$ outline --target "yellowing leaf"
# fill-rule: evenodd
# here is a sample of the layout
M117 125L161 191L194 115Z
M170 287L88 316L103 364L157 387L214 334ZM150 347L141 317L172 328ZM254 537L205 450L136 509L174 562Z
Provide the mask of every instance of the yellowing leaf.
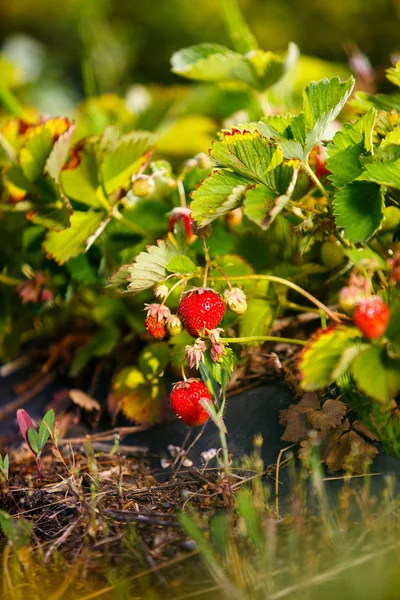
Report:
M166 393L163 382L156 378L151 381L147 380L141 372L135 367L131 366L125 368L114 377L111 390L112 404L119 404L125 416L129 419L137 423L146 425L155 423L160 420L162 401Z

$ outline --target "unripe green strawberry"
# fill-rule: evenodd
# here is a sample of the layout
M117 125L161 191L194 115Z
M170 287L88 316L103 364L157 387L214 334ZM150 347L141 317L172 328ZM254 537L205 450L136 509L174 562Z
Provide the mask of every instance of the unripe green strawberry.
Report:
M245 293L239 288L233 288L231 289L226 289L224 292L224 298L228 309L232 312L237 315L242 315L246 312L247 308L247 301Z
M167 330L170 336L173 337L179 335L181 332L183 328L182 322L178 316L174 314L167 318L166 325Z
M400 224L400 209L394 206L384 207L384 218L382 224L382 231L392 231L396 229Z
M344 248L338 243L327 241L322 244L321 251L321 261L323 265L330 269L335 269L342 265L345 257Z
M144 175L136 175L132 181L132 191L135 196L142 197L146 197L154 193L155 189L155 183L151 176Z

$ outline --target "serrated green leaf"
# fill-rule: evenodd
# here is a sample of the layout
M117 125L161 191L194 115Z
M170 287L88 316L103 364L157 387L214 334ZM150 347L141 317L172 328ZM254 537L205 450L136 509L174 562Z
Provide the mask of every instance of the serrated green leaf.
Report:
M255 182L270 185L270 174L277 166L281 164L283 159L281 150L278 146L262 136L258 131L250 132L233 129L230 131L223 131L223 138L219 141L213 143L210 154L220 166L232 169L238 174Z
M37 127L35 131L29 136L24 146L20 152L20 164L24 174L31 182L35 182L41 177L43 177L46 163L53 147L52 134L48 128L42 127Z
M333 156L337 152L354 145L361 144L364 150L371 153L373 149L373 135L377 112L374 108L370 108L365 114L352 124L344 124L341 129L341 130L336 133L331 144L328 145L328 152L329 156Z
M352 364L352 374L356 382L357 386L369 396L378 401L383 403L392 401L396 395L400 390L400 359L392 359L388 357L384 348L380 346L371 346L359 354L354 360Z
M149 246L146 252L142 252L136 257L134 263L128 268L130 269L128 291L136 293L151 287L156 283L165 279L167 275L166 266L171 259L180 253L167 238L167 240L158 240L157 245Z
M192 217L201 227L206 225L241 205L242 204L245 192L248 187L254 185L251 181L226 169L219 169L214 171L205 179L201 183L198 188L191 193L192 201L190 205L192 212Z
M333 183L335 187L339 188L343 187L359 177L362 172L362 168L359 157L363 149L362 143L350 145L343 149L335 152L327 161L327 167L331 173L328 175L328 179Z
M357 266L363 264L368 270L375 269L388 270L390 267L386 261L378 254L369 248L353 248L351 249L346 249L344 252L347 257L351 260L353 264Z
M130 180L132 175L137 172L146 159L145 155L150 149L154 143L155 139L154 135L148 132L142 131L136 131L122 136L114 149L106 153L103 159L101 168L104 184L107 194L114 192L120 188L124 188L130 186Z
M378 183L378 184L392 187L400 189L400 159L392 162L376 162L365 165L365 170L359 178L360 181L366 181Z
M112 276L108 278L108 282L105 287L105 290L112 292L123 293L127 292L127 287L129 283L129 278L131 271L131 265L122 265Z
M351 76L347 81L342 81L337 77L330 79L323 79L317 83L313 82L306 87L303 94L303 109L306 134L306 149L311 150L315 143L321 139L328 125L338 116L350 95L353 89L355 81Z
M55 142L45 164L45 171L58 185L60 178L60 174L63 166L67 158L72 136L75 130L75 125L70 124L65 132L61 134Z
M205 364L208 368L212 377L222 386L228 382L233 371L235 360L234 354L231 348L227 347L225 349L225 354L220 357L220 361L216 362L212 360L209 350L205 354Z
M46 236L43 246L46 253L60 264L63 264L72 258L84 252L86 249L91 236L95 235L107 217L106 212L98 212L92 211L84 212L76 211L71 218L71 227L61 232L49 232Z
M344 352L354 345L357 338L360 338L360 331L356 328L338 326L334 327L319 331L307 344L301 354L299 368L302 379L301 384L303 390L312 391L324 388L334 381L335 371L341 363Z
M285 158L289 159L294 158L306 162L309 153L315 144L321 140L328 126L339 114L350 95L354 85L354 77L342 82L337 76L329 80L325 79L310 83L303 92L303 111L299 116L287 115L281 115L264 118L260 123L259 128L262 134L275 140L281 148Z
M386 72L386 76L389 81L398 87L400 87L400 62L396 62L395 66L387 69Z
M337 192L334 197L334 210L337 226L343 228L346 239L354 243L363 242L371 238L381 224L383 217L384 200L382 190L378 184L356 181L346 186Z
M76 200L86 205L96 208L102 207L107 200L102 190L98 177L98 171L99 167L96 149L94 144L87 141L81 150L75 150L79 157L79 164L74 168L68 168L62 171L60 177L62 186L65 193L71 199Z
M261 298L252 298L248 303L247 311L239 321L239 330L240 336L262 336L267 335L273 323L275 317L276 309L269 301ZM255 342L255 345L259 345L259 342Z
M194 262L188 257L184 255L177 255L169 260L166 266L166 270L172 273L186 274L192 272L196 270L196 266Z
M222 45L205 43L183 49L173 55L171 59L172 71L177 74L187 78L202 81L216 82L231 81L240 81L252 86L256 86L257 82L253 68L243 55L233 51Z
M270 224L271 218L271 210L275 207L276 194L264 186L258 185L253 188L246 191L243 207L244 207L244 214L252 221L265 230L267 229Z

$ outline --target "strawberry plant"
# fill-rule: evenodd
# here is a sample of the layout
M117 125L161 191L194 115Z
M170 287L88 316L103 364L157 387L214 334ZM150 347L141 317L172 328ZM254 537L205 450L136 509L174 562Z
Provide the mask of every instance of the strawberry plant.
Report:
M303 392L316 392L335 384L347 405L393 450L400 453L396 438L400 384L400 246L400 128L398 94L354 93L354 77L313 80L302 91L300 106L293 99L293 76L299 56L293 44L284 55L260 49L233 1L223 5L233 48L207 43L180 50L172 57L172 72L188 79L237 91L243 98L242 110L215 120L208 135L199 116L167 117L173 121L157 121L156 110L136 116L121 99L111 96L87 99L77 110L74 119L44 118L13 100L0 120L0 217L2 224L0 271L2 312L0 328L2 360L13 359L21 344L36 345L41 340L53 340L43 367L44 373L56 365L72 377L89 372L95 363L109 358L114 370L108 407L139 423L156 423L164 415L167 393L163 373L169 367L175 378L183 374L170 395L171 408L190 426L202 425L209 415L220 430L225 467L228 463L223 416L227 385L237 364L243 365L249 357L247 348L265 343L303 346L296 367ZM320 320L320 329L300 328L284 337L271 331L284 315L293 316L306 312ZM339 417L333 416L327 429L308 409L303 428L321 431L344 426L341 404ZM21 422L28 445L38 458L47 429L37 435L25 417ZM178 142L185 127L194 146L203 150L192 157ZM307 435L290 437L291 413L284 417L287 441L304 441ZM337 439L355 439L348 421L345 428L337 431ZM399 87L400 66L388 70L389 81ZM333 408L323 403L321 413Z

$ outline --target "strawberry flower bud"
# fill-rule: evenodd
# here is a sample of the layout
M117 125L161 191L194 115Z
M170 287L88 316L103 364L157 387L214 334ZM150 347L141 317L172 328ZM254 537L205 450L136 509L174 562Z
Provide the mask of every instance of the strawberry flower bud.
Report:
M164 299L165 298L168 296L169 290L168 286L164 284L157 286L154 291L155 296L158 298Z
M208 337L212 345L216 344L220 344L220 333L224 331L223 330L222 328L216 328L209 331L208 332Z
M169 334L173 337L178 335L182 331L183 327L182 323L180 319L177 315L173 314L168 317L166 323L166 327Z
M224 344L220 343L216 343L218 344L213 344L211 348L211 357L214 362L220 362L221 358L225 353L225 348Z
M224 292L224 296L228 309L232 312L237 315L242 315L246 312L247 308L247 301L245 293L239 288L233 288L231 289L226 289Z
M194 342L193 346L187 345L185 349L186 353L186 357L190 368L194 368L198 369L200 362L204 362L204 354L206 350L206 344L202 339L198 338Z
M149 304L145 304L145 309L147 312L147 317L157 317L157 320L160 322L165 320L171 315L170 310L167 306L160 304L154 303Z

